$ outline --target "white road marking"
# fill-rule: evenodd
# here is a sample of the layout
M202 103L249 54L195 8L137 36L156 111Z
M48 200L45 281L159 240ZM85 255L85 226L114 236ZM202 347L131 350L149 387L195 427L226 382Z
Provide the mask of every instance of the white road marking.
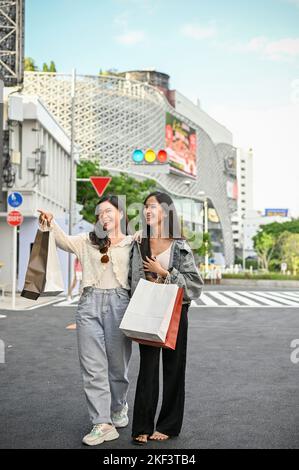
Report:
M289 299L282 299L277 293L273 292L262 292L264 293L259 292L258 294L262 297L268 298L269 297L275 301L276 298L282 305L298 306L299 308L299 299L297 303L293 300Z
M229 305L236 306L240 306L240 304L232 299L233 298L229 298L224 295L223 296L223 291L212 291L209 293L215 297L215 298L220 300L221 301L226 305L229 303Z
M292 291L292 293L277 291L233 291L229 290L225 291L221 290L222 291L210 291L203 293L199 299L191 302L191 307L199 307L203 308L208 307L231 308L233 307L240 308L248 307L253 308L295 308L299 308L299 294L297 298ZM217 302L217 299L226 305L223 305ZM237 303L237 299L241 304Z

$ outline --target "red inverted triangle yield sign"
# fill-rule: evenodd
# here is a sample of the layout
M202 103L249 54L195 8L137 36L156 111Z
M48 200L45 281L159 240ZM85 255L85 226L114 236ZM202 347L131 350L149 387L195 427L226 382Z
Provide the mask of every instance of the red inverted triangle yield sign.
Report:
M110 182L112 178L110 177L90 177L90 180L93 186L99 197L101 197L105 191Z

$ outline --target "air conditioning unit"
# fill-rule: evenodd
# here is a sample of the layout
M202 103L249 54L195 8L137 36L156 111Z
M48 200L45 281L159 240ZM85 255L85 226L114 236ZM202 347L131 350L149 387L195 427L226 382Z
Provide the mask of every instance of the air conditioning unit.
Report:
M36 159L32 157L28 157L27 160L27 169L30 171L36 171Z

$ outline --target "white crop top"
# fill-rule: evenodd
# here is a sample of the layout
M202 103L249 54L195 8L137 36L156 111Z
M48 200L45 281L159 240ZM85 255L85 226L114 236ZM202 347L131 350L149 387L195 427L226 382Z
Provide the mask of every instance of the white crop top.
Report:
M160 253L160 254L156 256L157 261L159 261L159 262L163 268L167 270L169 267L170 255L172 244L172 242L169 247L164 251Z

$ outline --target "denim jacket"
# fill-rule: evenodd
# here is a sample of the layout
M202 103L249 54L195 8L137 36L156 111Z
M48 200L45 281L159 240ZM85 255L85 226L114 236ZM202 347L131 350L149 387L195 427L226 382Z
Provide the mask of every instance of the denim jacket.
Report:
M202 292L203 280L195 264L194 256L190 247L185 240L174 240L171 249L169 265L168 271L170 272L170 282L184 288L184 292L183 303L190 304L192 300L199 298ZM141 256L136 240L132 246L130 255L129 278L130 292L132 296L138 283L140 278L146 279Z

